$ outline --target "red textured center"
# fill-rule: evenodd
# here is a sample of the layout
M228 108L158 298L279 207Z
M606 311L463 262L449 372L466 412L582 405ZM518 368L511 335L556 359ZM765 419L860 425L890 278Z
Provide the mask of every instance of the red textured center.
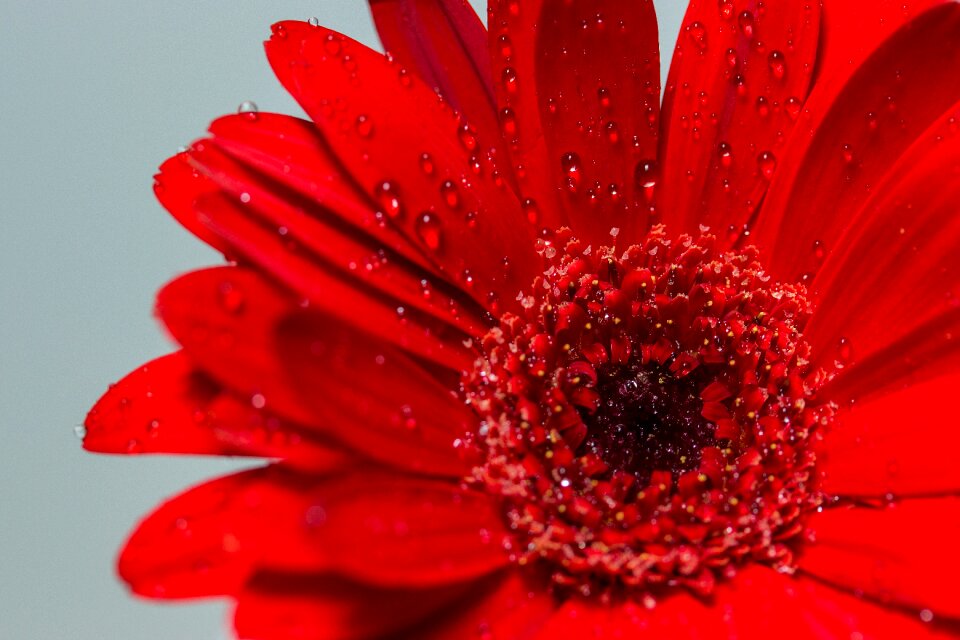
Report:
M504 516L515 537L515 561L549 567L556 582L582 591L637 590L649 598L674 585L709 593L718 577L731 576L739 565L752 559L790 571L794 546L803 531L804 516L823 502L814 484L812 444L818 429L828 422L833 410L814 399L825 375L808 364L809 348L801 333L811 311L803 286L778 284L762 271L753 250L718 251L713 236L668 240L662 228L655 228L643 243L623 251L585 246L564 235L542 249L551 266L522 300L524 316L508 315L482 341L484 356L464 383L464 394L483 420L470 442L477 455L474 479L502 498Z

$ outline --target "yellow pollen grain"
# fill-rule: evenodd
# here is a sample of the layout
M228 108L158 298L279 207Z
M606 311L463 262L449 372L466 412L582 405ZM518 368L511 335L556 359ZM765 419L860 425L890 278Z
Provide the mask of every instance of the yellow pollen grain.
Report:
M619 522L623 521L626 515L622 512L617 512L615 515L615 519Z
M731 497L728 501L731 505L735 506L739 504L739 500L735 497Z
M563 345L563 350L566 351L570 351L572 348L572 346L568 343Z
M747 413L747 417L752 420L756 418L756 412L752 411L751 411Z
M730 359L728 362L729 366L735 366L736 364L736 360L734 359Z
M708 477L704 474L702 473L698 475L698 481L702 483L705 483L708 479Z
M546 375L546 371L544 370L538 370L537 372L537 376L542 378L543 377Z
M682 463L686 463L687 459L687 455L686 457L685 455L680 457L680 462Z
M548 459L552 459L554 456L554 452L551 450L547 450L544 455L544 457Z
M567 509L566 505L562 504L557 506L557 511L560 513L565 513Z
M562 413L563 409L563 406L559 404L558 404L554 406L554 413Z
M592 329L592 323L589 322L584 325L585 327L585 329L590 330Z

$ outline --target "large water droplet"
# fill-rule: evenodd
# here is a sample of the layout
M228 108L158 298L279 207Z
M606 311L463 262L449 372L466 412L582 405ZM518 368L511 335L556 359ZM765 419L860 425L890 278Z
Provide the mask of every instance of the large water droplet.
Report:
M708 45L707 38L707 30L701 22L697 21L690 24L685 29L688 39L701 51L706 50Z
M389 181L383 181L375 187L375 196L384 214L393 219L399 218L403 212L402 204L400 200L399 189L396 185Z
M440 248L442 240L442 228L441 223L435 214L428 212L423 212L418 218L416 222L415 229L417 235L424 244L431 250L436 251Z
M254 121L258 120L258 114L259 110L257 105L252 101L247 100L240 104L237 109L237 113L249 120Z
M774 154L770 151L763 151L758 157L758 168L762 177L770 181L773 177L777 167L777 160Z
M786 63L784 54L782 52L775 50L770 53L768 57L768 63L770 70L772 76L777 79L783 79L786 74Z

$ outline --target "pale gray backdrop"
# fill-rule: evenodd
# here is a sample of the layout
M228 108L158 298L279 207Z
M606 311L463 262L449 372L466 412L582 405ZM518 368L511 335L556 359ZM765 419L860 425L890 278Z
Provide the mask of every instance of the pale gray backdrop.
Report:
M73 431L108 382L171 347L150 316L154 291L172 276L219 259L170 219L151 198L151 177L157 165L178 147L201 135L212 118L252 99L263 109L301 113L273 79L260 48L272 21L317 16L323 23L373 45L375 37L364 0L234 0L230 2L93 0L74 2L0 0L0 481L0 637L4 640L178 640L227 638L223 604L156 606L130 598L114 576L114 554L134 522L164 497L202 479L239 466L238 461L176 458L119 458L84 454ZM685 2L657 1L665 43L665 71Z

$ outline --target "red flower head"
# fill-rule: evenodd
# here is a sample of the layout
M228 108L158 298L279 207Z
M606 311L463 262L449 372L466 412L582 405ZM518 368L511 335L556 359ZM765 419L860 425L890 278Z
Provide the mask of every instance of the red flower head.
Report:
M134 371L110 390L89 414L85 447L102 452L246 455L271 459L266 466L203 484L171 500L140 524L120 556L120 573L136 593L157 599L223 595L236 600L236 634L257 640L411 638L912 638L948 636L958 631L960 436L952 395L960 381L960 132L960 4L933 0L692 1L683 25L661 108L657 25L651 0L490 0L488 32L464 0L374 0L371 5L388 57L313 23L277 23L266 46L269 63L312 120L246 110L214 121L208 136L163 164L155 185L158 199L187 228L226 255L229 265L187 274L160 291L157 314L183 349Z

